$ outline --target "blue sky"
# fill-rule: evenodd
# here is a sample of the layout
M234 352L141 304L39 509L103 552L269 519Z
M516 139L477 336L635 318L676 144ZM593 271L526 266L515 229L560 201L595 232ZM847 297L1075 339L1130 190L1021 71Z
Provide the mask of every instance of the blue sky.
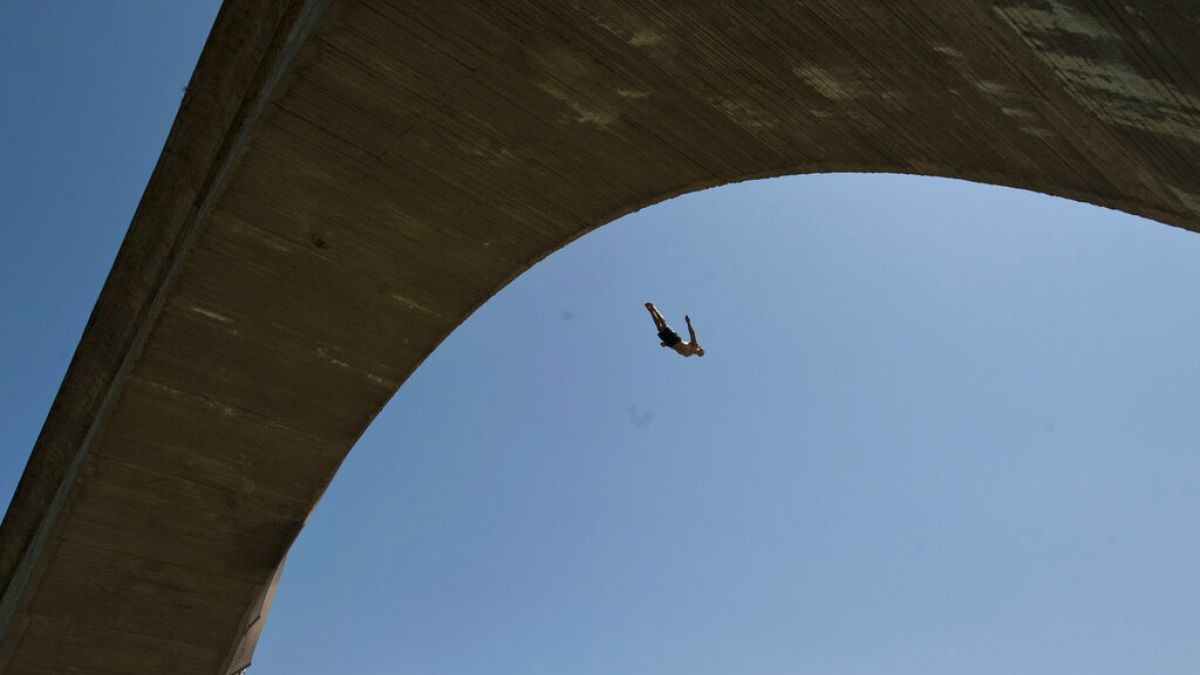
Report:
M1200 287L1200 236L1123 214L1037 194L955 181L896 176L828 175L766 180L695 193L644 210L587 235L516 280L454 332L403 387L356 447L294 548L253 668L254 673L1010 673L1192 673L1200 659L1200 546L1194 536L1200 478L1199 318L1189 290ZM6 5L0 12L0 85L17 95L0 109L0 202L5 204L0 399L0 490L10 496L155 161L217 6L207 3ZM690 312L708 356L684 360L660 348L642 302L654 300L678 329Z

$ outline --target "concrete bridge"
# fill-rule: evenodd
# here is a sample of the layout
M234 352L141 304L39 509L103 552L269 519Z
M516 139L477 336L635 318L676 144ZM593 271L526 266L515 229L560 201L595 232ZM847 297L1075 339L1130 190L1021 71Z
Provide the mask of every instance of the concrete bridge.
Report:
M508 281L571 240L626 213L681 193L748 178L810 172L879 171L948 176L1030 189L1112 207L1196 231L1200 226L1200 18L1190 1L964 0L651 1L229 0L219 15L165 147L0 530L0 673L156 673L224 675L248 664L283 557L345 455L393 392L450 331Z

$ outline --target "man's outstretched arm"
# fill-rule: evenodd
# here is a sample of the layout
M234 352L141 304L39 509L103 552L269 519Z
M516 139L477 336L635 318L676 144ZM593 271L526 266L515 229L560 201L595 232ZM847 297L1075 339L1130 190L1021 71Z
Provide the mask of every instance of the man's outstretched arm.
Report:
M685 315L685 321L689 334L690 342L695 343L697 342L696 335L689 317L691 316Z

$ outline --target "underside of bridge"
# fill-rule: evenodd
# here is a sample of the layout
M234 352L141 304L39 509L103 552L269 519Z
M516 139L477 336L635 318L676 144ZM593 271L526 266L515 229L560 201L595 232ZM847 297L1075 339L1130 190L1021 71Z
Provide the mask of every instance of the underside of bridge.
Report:
M1200 18L1190 1L962 0L653 1L229 0L221 11L155 170L0 530L0 673L158 673L222 675L247 664L280 562L352 444L411 372L476 307L545 255L613 218L674 195L746 178L810 172L881 171L948 176L1025 188L1109 206L1193 230L1200 229Z

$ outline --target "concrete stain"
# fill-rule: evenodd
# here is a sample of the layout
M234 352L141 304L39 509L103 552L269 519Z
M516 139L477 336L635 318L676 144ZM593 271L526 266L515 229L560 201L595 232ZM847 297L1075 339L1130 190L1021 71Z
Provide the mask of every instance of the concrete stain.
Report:
M619 114L615 111L599 107L591 102L586 102L572 96L558 85L552 82L544 81L537 85L540 89L565 105L575 114L571 121L578 123L592 125L601 129L605 129L619 118Z
M664 38L657 33L646 29L639 29L629 38L628 42L631 46L638 47L655 46L664 43Z
M195 305L191 305L190 310L195 313L199 314L213 320L223 323L230 324L235 322L233 320L218 313Z
M850 100L862 97L865 92L857 85L851 82L847 82L842 78L836 77L830 72L814 65L794 66L791 71L822 96L832 101Z
M1008 25L1031 47L1033 54L1055 74L1075 100L1103 121L1200 144L1200 97L1186 93L1171 83L1146 76L1119 57L1120 51L1112 47L1122 39L1095 18L1073 10L1061 1L1050 1L1036 6L1020 5L994 8L996 15ZM1064 33L1093 44L1091 48L1062 49L1062 40L1054 39ZM1107 54L1105 59L1096 54Z
M1035 5L1020 5L1005 7L997 7L993 10L1003 20L1023 32L1034 33L1063 33L1095 39L1116 39L1115 35L1092 16L1078 12L1058 0L1045 0Z

